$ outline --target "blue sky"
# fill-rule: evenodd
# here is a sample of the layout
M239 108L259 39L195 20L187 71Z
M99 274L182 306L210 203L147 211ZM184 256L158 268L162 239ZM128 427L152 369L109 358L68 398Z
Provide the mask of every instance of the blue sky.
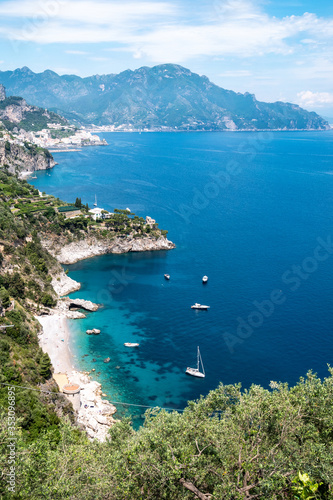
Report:
M237 91L254 93L258 99L266 101L284 100L297 103L306 108L333 117L333 2L328 0L265 0L124 0L120 1L88 0L0 0L0 71L26 66L36 72L51 69L61 74L77 74L81 76L110 73L168 62L180 64L200 74L205 74L215 83L225 88Z

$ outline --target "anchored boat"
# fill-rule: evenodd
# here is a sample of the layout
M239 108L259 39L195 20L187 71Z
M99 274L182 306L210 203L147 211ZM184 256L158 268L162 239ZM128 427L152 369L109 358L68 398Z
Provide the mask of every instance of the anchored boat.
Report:
M202 281L203 283L207 283L208 279L208 275L207 277L206 275L202 277Z
M205 373L203 364L200 351L198 345L197 350L197 368L195 368L187 367L186 372L184 373L200 378L205 378ZM200 371L200 370L200 365L201 363L202 371Z
M193 309L195 309L206 310L210 308L210 306L204 305L198 304L200 303L196 303L190 307Z
M127 342L123 344L125 345L123 346L130 347L139 347L139 343L131 343Z

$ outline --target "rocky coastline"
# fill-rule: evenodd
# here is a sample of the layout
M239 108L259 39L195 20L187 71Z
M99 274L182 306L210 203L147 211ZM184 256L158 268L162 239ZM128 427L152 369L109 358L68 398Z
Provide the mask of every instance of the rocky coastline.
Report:
M9 173L18 174L22 177L22 171L27 173L24 175L29 175L38 170L45 170L53 168L56 164L51 154L49 154L43 151L41 152L34 153L19 145L12 142L8 148L5 142L0 142L0 165L7 165Z
M77 422L85 431L90 439L96 439L102 442L108 438L108 431L115 422L114 415L117 409L105 399L102 390L101 384L90 378L90 372L81 372L76 370L72 363L72 355L69 348L69 338L70 334L67 324L67 319L79 319L84 318L87 311L92 312L98 309L100 305L81 299L73 299L65 296L81 288L81 284L72 279L62 270L58 268L52 277L52 285L58 297L58 302L56 308L43 311L43 314L37 317L43 328L39 341L43 350L49 354L54 371L53 376L60 389L67 383L80 385L81 403L80 409L76 412ZM134 238L129 236L125 238L116 238L112 240L101 240L93 237L66 244L58 240L42 239L43 246L62 264L71 264L90 257L110 253L117 254L131 252L145 251L170 250L176 246L164 236L157 238L150 237ZM104 362L109 362L111 358L107 358Z
M107 239L99 239L95 237L88 237L82 240L75 241L64 245L59 239L50 239L42 238L41 243L46 250L62 264L73 264L81 260L96 256L107 254L119 254L131 252L156 251L163 250L170 250L175 248L175 244L170 241L165 237L161 236L157 239L153 237L146 237L136 238L129 236L125 238L116 238L111 240Z

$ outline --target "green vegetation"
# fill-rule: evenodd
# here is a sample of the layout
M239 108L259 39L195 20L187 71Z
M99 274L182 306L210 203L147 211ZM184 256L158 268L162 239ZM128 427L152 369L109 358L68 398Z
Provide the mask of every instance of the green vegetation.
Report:
M64 397L57 394L57 388L51 377L50 358L39 348L37 336L40 327L33 315L55 305L56 297L51 285L51 272L59 270L59 263L42 247L41 238L61 238L64 243L92 234L96 237L105 238L130 234L140 238L143 234L161 235L157 225L147 226L144 219L128 211L116 209L110 218L96 223L85 216L86 211L79 197L74 204L82 206L82 216L68 220L57 210L65 204L58 199L48 196L40 198L33 186L0 171L0 326L8 326L0 330L0 499L93 500L186 499L217 500L308 500L312 499L333 500L333 369L329 368L329 376L322 381L311 372L294 387L289 388L287 384L272 382L270 391L254 384L250 389L242 391L240 385L221 385L205 398L190 403L182 413L153 409L146 412L144 426L135 432L126 418L112 427L109 443L90 442L84 433L75 428L72 407ZM17 427L16 438L16 494L9 493L6 479L9 473L8 452L9 432L7 424L8 390L7 384L15 388Z
M54 431L43 428L30 442L24 439L24 432L18 433L16 473L18 490L22 495L14 498L95 500L102 499L135 500L140 499L165 500L194 499L238 500L259 498L263 500L333 499L333 414L332 410L333 382L333 369L323 382L311 372L294 387L275 383L271 391L255 385L242 392L239 385L220 386L205 398L189 403L183 413L161 411L157 408L146 412L144 426L135 432L127 419L111 427L109 443L90 442L67 424L61 424L55 439ZM2 425L0 443L6 443L6 427ZM8 467L2 457L2 468L5 473ZM0 445L4 456L5 452L4 444ZM2 489L5 496L4 479Z
M37 145L27 142L25 142L24 145L27 151L33 156L37 156L38 154L42 154L47 158L52 158L52 156L48 149L40 147L37 146Z
M73 136L78 129L76 128L69 128L71 129L63 128L65 129L55 130L57 129L52 130L50 134L52 139L61 139Z
M17 105L21 105L23 99L22 97L14 96L10 96L0 102L0 110L4 110L7 106Z

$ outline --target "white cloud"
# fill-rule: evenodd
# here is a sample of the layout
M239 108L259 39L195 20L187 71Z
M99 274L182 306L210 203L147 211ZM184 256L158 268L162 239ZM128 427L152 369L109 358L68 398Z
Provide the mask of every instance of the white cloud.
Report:
M175 7L170 4L165 2L133 1L116 2L85 0L51 0L47 3L40 0L24 0L12 1L2 2L0 6L0 16L11 18L29 18L34 20L57 19L64 21L74 21L78 23L99 24L117 24L128 20L143 19L149 16L171 15L176 11Z
M66 50L65 53L73 55L89 55L89 52L77 50Z
M302 91L297 94L298 102L302 107L314 107L312 106L320 107L324 107L329 104L333 104L333 93L325 92L314 92L307 90L309 91Z
M128 1L120 2L81 0L50 0L46 2L39 0L0 1L0 16L2 20L0 34L13 40L34 42L40 44L63 43L77 44L84 43L116 43L119 51L128 51L136 59L145 58L153 62L164 62L169 61L181 63L195 57L224 57L228 56L245 57L256 57L268 54L277 54L288 56L299 50L314 49L317 43L323 44L323 51L333 36L333 19L318 18L315 14L305 13L300 16L289 16L282 18L273 17L264 12L259 2L248 0L216 0L202 18L197 17L189 23L187 13L182 11L180 1L177 8L174 3L154 1Z

